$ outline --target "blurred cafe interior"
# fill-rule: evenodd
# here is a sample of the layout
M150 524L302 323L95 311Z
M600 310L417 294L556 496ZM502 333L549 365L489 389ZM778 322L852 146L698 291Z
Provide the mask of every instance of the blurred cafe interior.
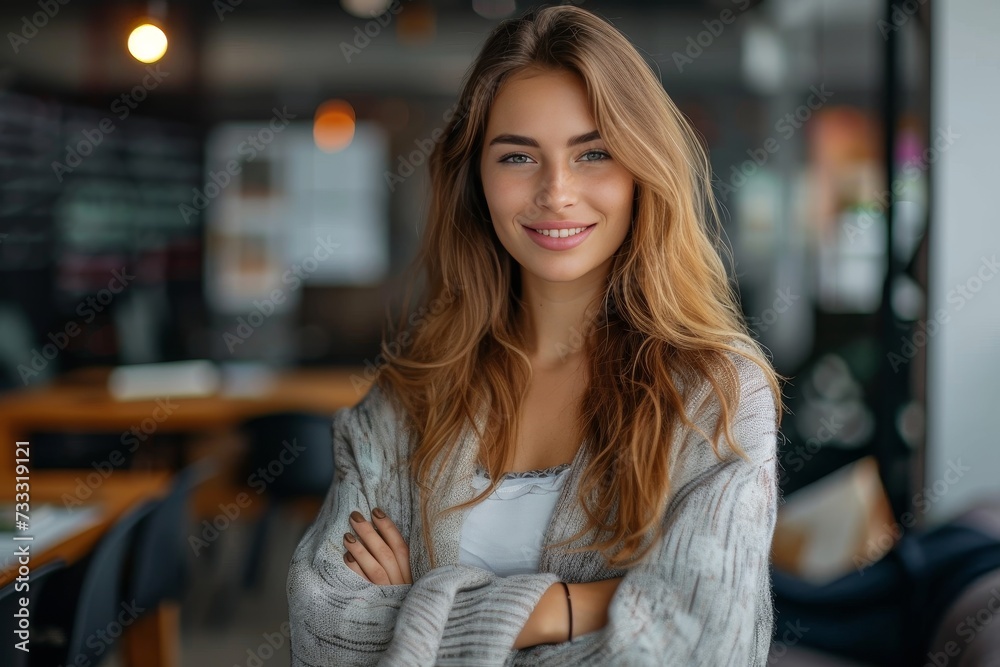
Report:
M454 106L462 77L491 28L531 6L514 0L36 0L3 3L0 60L0 406L3 665L136 665L197 667L290 664L285 580L289 559L331 485L330 414L361 399L382 362L384 325L398 306L428 207L428 156ZM613 22L638 47L708 146L735 281L749 327L789 381L780 438L781 500L772 553L777 614L770 663L781 665L1000 665L1000 446L996 434L1000 356L1000 222L992 195L1000 142L997 128L1000 4L985 0L574 0ZM18 478L30 477L32 652L13 649L18 524Z

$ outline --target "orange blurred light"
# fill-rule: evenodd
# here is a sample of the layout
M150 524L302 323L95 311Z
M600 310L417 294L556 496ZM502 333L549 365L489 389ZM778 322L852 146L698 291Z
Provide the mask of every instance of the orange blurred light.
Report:
M318 148L327 152L337 152L350 144L354 135L356 123L354 109L348 102L341 100L331 100L321 104L316 111L313 130L314 140Z
M436 17L432 6L419 4L409 6L405 11L400 13L396 20L396 35L399 42L409 46L419 46L427 44L433 41L436 31Z

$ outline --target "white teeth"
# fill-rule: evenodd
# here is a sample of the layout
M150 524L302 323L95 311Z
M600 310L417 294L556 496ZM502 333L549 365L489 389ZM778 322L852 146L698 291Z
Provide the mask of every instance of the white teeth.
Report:
M585 230L586 226L581 228L576 228L556 230L535 230L546 236L563 238L575 235Z

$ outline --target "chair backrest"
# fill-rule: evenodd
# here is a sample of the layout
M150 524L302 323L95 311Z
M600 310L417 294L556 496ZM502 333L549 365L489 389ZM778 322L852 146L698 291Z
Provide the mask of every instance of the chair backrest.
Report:
M957 667L1000 665L1000 630L988 624L992 621L1000 622L997 613L1000 609L1000 567L975 578L948 607L941 618L925 656L927 662L943 660Z
M249 441L243 480L260 493L266 492L276 497L324 496L333 480L334 469L331 439L331 416L291 411L264 415L247 420L240 426Z
M73 620L73 624L67 648L67 664L99 664L99 658L107 655L111 646L107 644L119 637L123 629L137 618L136 608L124 594L123 579L123 569L129 548L135 537L135 531L142 520L155 510L160 501L150 500L131 510L119 519L102 538L88 559Z
M215 468L215 463L207 459L189 465L175 476L171 490L141 522L135 532L131 563L126 590L126 598L136 600L136 606L148 611L153 610L163 599L180 600L187 577L185 540L186 514L187 503L193 489L210 475Z
M23 640L12 632L18 630L19 618L21 611L20 598L28 598L27 616L28 632L32 631L30 625L34 616L35 606L40 596L41 591L49 575L65 567L65 561L57 559L30 570L26 591L23 582L19 590L17 581L13 582L0 589L0 615L7 630L0 651L0 665L7 667L27 667L30 654L16 647L17 643ZM33 634L29 634L27 648L32 649L31 639Z
M63 468L96 468L109 471L116 469L130 469L135 456L136 448L122 442L122 432L37 432L30 434L29 439L33 443L32 467L36 469Z

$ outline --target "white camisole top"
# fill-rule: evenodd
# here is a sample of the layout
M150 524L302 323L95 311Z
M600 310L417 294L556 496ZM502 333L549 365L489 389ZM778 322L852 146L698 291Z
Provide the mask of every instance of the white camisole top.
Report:
M463 523L460 541L459 562L490 570L501 576L516 574L536 573L546 530L551 519L559 492L567 480L570 463L564 463L549 468L507 473L493 493L469 511ZM490 485L486 471L477 465L473 482L477 494Z

